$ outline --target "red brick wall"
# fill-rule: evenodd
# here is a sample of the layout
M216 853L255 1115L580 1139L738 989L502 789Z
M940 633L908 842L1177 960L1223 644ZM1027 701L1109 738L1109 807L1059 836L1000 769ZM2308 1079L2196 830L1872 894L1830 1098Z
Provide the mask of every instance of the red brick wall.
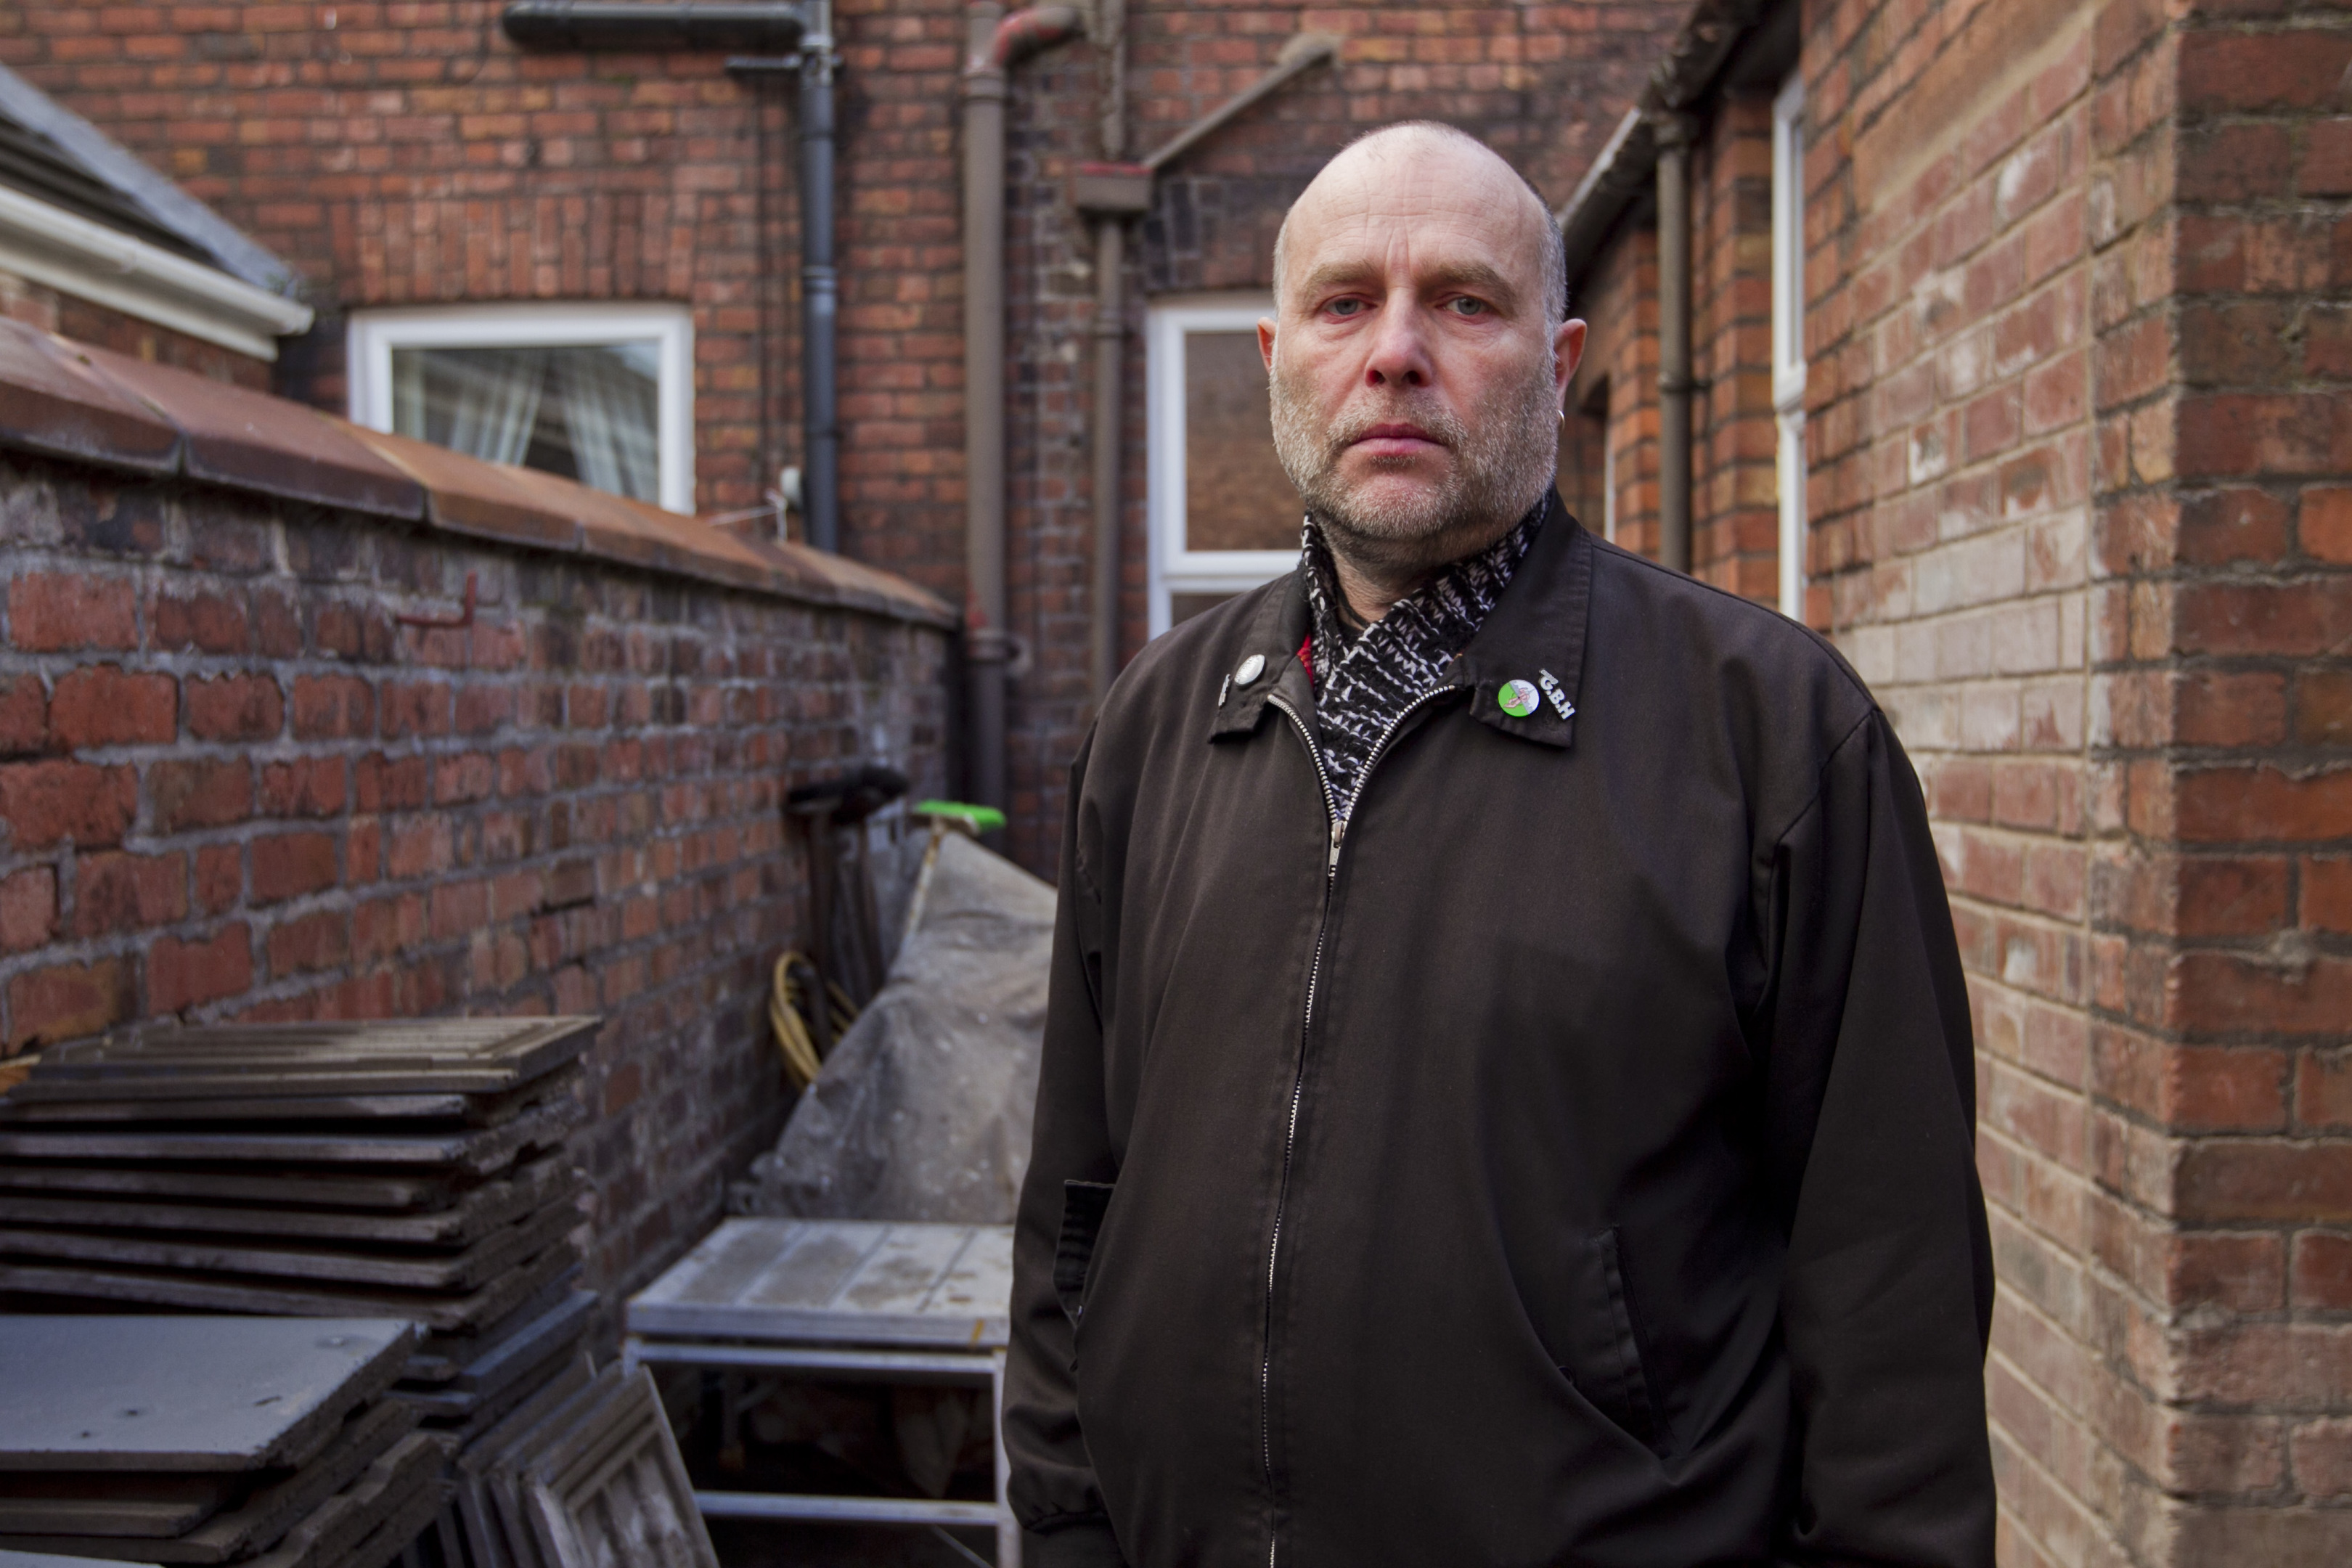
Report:
M1590 322L1586 353L1569 398L1571 408L1601 412L1605 427L1601 438L1562 454L1563 494L1589 496L1580 521L1597 532L1603 530L1606 511L1600 496L1605 488L1614 488L1615 543L1654 559L1659 550L1658 446L1659 426L1655 230L1630 224L1603 250L1583 278L1572 281L1571 310Z
M273 373L269 363L59 291L48 286L0 270L0 316L149 362L189 370L210 378L257 390L268 390Z
M1692 574L1733 593L1777 605L1779 547L1777 438L1771 374L1771 93L1742 90L1718 97L1700 117L1692 153ZM1647 204L1636 204L1572 284L1576 312L1591 322L1587 356L1569 401L1582 409L1605 394L1610 413L1607 453L1595 442L1562 451L1563 494L1598 495L1607 473L1616 487L1616 543L1655 559L1660 548L1656 232ZM1604 525L1600 506L1588 501L1584 521L1597 531Z
M2352 184L2332 160L2352 35L2317 6L1999 0L1922 6L1848 0L1807 18L1811 604L1894 714L1930 794L1979 1037L1980 1148L2001 1283L1989 1374L2006 1563L2325 1563L2352 1557L2352 970L2339 886L2352 825L2352 733L2342 720L2352 582L2335 507L2352 472L2334 342L2347 277L2336 258Z
M714 56L520 55L498 30L495 0L405 4L27 4L0 8L0 59L116 136L290 262L311 282L322 319L280 372L280 390L340 407L342 313L352 308L456 300L642 298L688 301L698 334L698 504L707 511L746 507L799 447L796 178L791 167L792 89L774 85L765 111ZM1140 327L1143 291L1261 286L1280 213L1329 153L1357 132L1401 117L1444 118L1487 136L1558 202L1606 135L1685 6L1674 0L1486 5L1435 11L1386 5L1130 6L1130 154L1147 152L1255 78L1301 26L1347 36L1343 65L1305 77L1171 169L1152 217L1136 226L1132 323ZM961 603L963 580L962 400L958 96L965 24L958 0L844 0L837 4L845 548ZM1064 195L1070 161L1096 157L1097 51L1078 42L1016 69L1010 124L1010 618L1036 657L1013 697L1013 848L1048 870L1058 841L1061 775L1085 722L1090 506L1084 444L1091 245ZM1125 647L1145 635L1140 334L1129 339Z
M1769 604L1779 603L1779 540L1777 438L1771 370L1771 256L1772 93L1743 89L1720 100L1694 153L1693 279L1694 413L1693 574L1717 586Z
M171 481L138 481L0 453L0 1057L135 1020L597 1012L608 1020L590 1059L595 1121L579 1138L598 1190L597 1282L616 1289L640 1279L716 1218L723 1184L777 1128L783 1100L761 1009L772 959L805 938L801 845L782 827L782 791L854 757L894 762L927 794L943 786L945 633L935 627L585 561L488 547L371 519ZM481 602L470 630L421 630L396 624L401 611L450 614L470 574Z

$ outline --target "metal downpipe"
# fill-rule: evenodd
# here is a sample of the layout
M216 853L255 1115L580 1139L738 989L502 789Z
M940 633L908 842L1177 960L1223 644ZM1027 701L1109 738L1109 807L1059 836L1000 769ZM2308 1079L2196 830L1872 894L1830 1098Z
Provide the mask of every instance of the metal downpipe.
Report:
M1076 33L1079 13L1068 6L1037 7L1006 16L993 0L975 0L968 8L968 61L962 77L967 584L964 649L969 682L970 794L976 802L1003 809L1008 804L1006 753L1007 668L1014 651L1005 626L1004 117L1009 68L1016 60Z
M1003 113L1007 73L991 56L1001 8L988 0L969 6L970 61L963 78L963 234L967 531L965 654L969 684L970 794L976 802L1002 809L1006 805L1006 665L1012 653L1005 635L1003 353Z
M1118 672L1120 623L1124 336L1124 218L1105 214L1095 224L1096 310L1091 328L1095 349L1091 484L1094 513L1089 673L1093 700L1098 706ZM1098 10L1103 71L1100 134L1102 157L1112 163L1125 157L1125 0L1100 0Z
M1660 438L1660 562L1685 574L1691 569L1694 477L1692 398L1694 393L1692 336L1690 148L1694 129L1690 117L1677 113L1659 116L1655 123L1658 256Z
M799 89L803 312L803 495L809 543L820 550L836 553L840 547L839 439L836 336L839 295L835 249L835 102L833 75L836 62L829 26L831 4L819 0L809 6L814 26L803 41Z
M1124 303L1123 296L1124 223L1115 216L1097 222L1094 262L1097 289L1092 333L1095 349L1091 482L1094 509L1089 675L1093 698L1098 704L1117 674L1119 625L1122 490Z

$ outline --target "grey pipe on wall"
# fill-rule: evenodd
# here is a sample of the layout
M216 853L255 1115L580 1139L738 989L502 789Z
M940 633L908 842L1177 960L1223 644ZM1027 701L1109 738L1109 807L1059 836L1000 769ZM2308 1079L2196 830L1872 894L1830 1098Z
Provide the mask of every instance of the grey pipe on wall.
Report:
M766 75L798 68L803 309L803 507L808 543L830 552L839 550L837 353L837 279L834 241L835 155L834 72L837 65L830 27L831 0L625 3L621 0L513 0L501 13L502 28L520 47L567 48L704 48L742 47L764 52L729 60L730 72Z
M833 77L837 60L830 33L830 0L810 0L813 26L802 42L799 91L803 309L803 478L802 492L808 542L816 549L837 552L840 547L837 366L838 281L835 259L835 100Z
M1694 392L1692 337L1690 148L1695 128L1689 116L1668 112L1656 119L1660 417L1660 563L1687 574L1692 557L1693 444L1692 396Z
M1015 647L1005 625L1004 277L1004 117L1009 69L1018 59L1078 34L1082 18L1073 6L1041 6L1005 15L993 0L976 0L968 7L968 59L962 77L967 584L964 651L968 681L968 794L978 803L1003 808L1007 805L1006 734L1007 674Z

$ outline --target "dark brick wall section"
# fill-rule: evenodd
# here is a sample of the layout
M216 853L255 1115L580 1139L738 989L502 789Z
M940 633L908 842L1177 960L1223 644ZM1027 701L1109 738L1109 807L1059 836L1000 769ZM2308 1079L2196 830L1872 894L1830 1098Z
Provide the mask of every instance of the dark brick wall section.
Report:
M667 561L631 560L626 541L509 542L435 523L450 474L404 519L26 452L25 387L15 384L0 440L0 1058L138 1020L598 1013L608 1020L590 1060L596 1121L582 1141L598 1191L596 1281L611 1289L642 1279L717 1216L723 1182L776 1130L783 1101L761 1011L770 965L806 929L801 848L779 812L784 789L858 758L891 762L929 793L942 789L948 620L940 605L881 574L780 552L688 561L685 533L645 542ZM554 480L531 492L541 534L572 494L589 531L598 498ZM404 626L404 614L454 619L471 580L478 607L467 627ZM336 427L308 410L279 405L325 436Z

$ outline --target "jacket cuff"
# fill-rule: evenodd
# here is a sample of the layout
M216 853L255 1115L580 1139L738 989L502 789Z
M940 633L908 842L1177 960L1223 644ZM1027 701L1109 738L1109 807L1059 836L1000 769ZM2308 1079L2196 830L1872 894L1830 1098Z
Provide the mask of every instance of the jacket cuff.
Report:
M1099 1520L1081 1520L1046 1531L1023 1531L1023 1568L1127 1568L1108 1523Z

